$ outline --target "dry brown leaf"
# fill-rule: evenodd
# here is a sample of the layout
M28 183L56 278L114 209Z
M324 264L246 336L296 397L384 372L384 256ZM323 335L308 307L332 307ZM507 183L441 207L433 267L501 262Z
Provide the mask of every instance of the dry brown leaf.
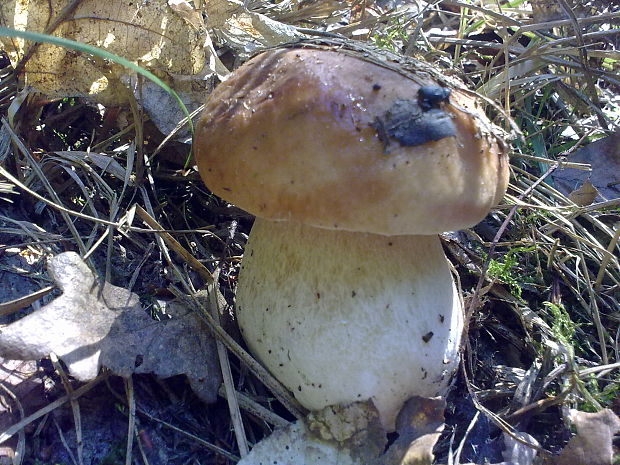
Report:
M567 197L577 205L582 206L586 206L592 204L598 195L599 193L598 191L589 180L586 180L580 187L571 192Z
M592 168L591 172L568 168L557 170L552 174L556 188L567 196L588 180L598 192L603 199L610 200L620 197L620 130L610 136L600 139L585 146L576 151L568 157L568 161L573 162L590 164Z
M607 408L596 413L591 413L571 410L570 419L576 429L576 435L570 440L559 456L552 461L553 465L611 465L613 461L613 437L620 429L620 420L614 412Z
M246 56L261 48L270 47L287 42L291 42L304 37L292 26L273 20L262 14L248 11L244 9L243 4L240 0L207 0L205 6L208 17L207 26L216 30L218 35L225 44Z
M205 27L205 23L203 18L199 11L195 9L187 0L168 0L168 4L170 7L172 9L189 24L197 30L199 30Z
M396 426L399 436L381 459L380 463L387 465L431 465L433 461L432 450L444 427L444 412L446 405L444 398L426 398L415 396L408 400L400 411L396 421Z
M187 376L194 391L205 401L214 401L220 382L220 374L214 342L208 336L208 331L196 315L178 308L173 310L174 318L163 321L156 321L149 317L140 305L137 295L123 288L106 283L101 285L79 255L73 252L66 252L52 258L49 264L50 274L63 292L61 296L39 310L3 328L0 332L0 355L8 358L24 360L37 360L54 352L64 361L72 375L83 381L95 378L101 366L106 366L118 375L126 377L134 373L152 373L161 378L182 374Z
M153 0L146 2L129 2L122 0L82 0L69 18L65 19L52 34L56 36L103 48L110 52L124 57L161 76L170 74L195 75L201 72L205 65L204 34L188 25L186 20L169 7L166 0ZM100 103L117 104L124 102L127 94L121 88L120 77L128 73L124 68L84 54L47 44L40 44L25 66L26 84L45 94L56 97L79 96L96 96ZM0 25L12 28L44 33L46 27L67 4L66 0L3 0L0 4ZM22 58L31 45L20 39L0 37L0 41L14 65Z

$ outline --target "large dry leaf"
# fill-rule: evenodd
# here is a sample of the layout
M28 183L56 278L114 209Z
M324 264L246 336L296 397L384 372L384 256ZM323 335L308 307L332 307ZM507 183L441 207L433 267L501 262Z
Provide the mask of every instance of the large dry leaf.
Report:
M610 136L600 139L581 148L569 156L568 160L572 162L591 164L592 168L591 172L568 168L557 170L552 174L555 183L555 187L566 195L573 193L573 197L582 203L586 203L591 199L583 200L579 195L584 191L584 185L588 188L587 180L591 183L592 188L604 199L609 200L620 197L620 130Z
M220 382L220 375L215 347L200 319L192 313L181 309L174 310L174 318L158 322L149 317L142 308L136 294L108 283L99 284L91 271L76 253L65 252L50 259L49 272L64 294L39 310L0 330L0 355L11 359L36 360L54 352L64 361L72 375L83 381L95 378L101 366L106 366L118 375L126 377L134 373L152 373L162 378L185 374L196 393L205 401L214 401Z
M620 429L620 419L613 411L606 409L596 413L590 413L573 410L570 413L570 419L576 429L576 435L571 439L558 457L553 461L553 465L611 465L613 461L613 437Z
M184 18L169 7L166 0L157 0L129 2L124 0L82 0L73 13L58 26L53 35L103 48L110 52L124 57L161 76L176 75L195 75L201 72L205 65L205 30L200 31L190 25ZM116 104L124 102L127 94L121 89L120 78L128 72L121 67L87 55L48 44L40 44L25 66L26 83L39 91L51 96L96 96L99 103ZM12 28L37 32L44 32L47 26L67 4L67 0L3 0L0 4L0 24ZM14 65L22 58L31 45L20 39L0 37L0 41Z

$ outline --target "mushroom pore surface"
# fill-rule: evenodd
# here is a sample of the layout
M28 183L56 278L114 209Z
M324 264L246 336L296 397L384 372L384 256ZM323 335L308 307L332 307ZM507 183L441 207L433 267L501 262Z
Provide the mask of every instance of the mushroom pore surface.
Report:
M318 227L389 235L410 234L431 234L468 227L478 223L501 198L508 182L508 161L489 122L468 91L456 80L447 88L422 70L414 81L395 71L339 52L299 48L268 51L251 59L214 90L197 125L194 149L201 176L213 192L255 215L272 220L292 220Z
M432 396L443 394L458 363L459 344L463 323L461 307L438 236L386 236L319 229L291 222L275 222L257 218L248 241L237 288L237 315L242 334L252 352L295 396L304 406L313 410L334 404L373 399L386 429L393 429L395 417L405 400L413 395Z

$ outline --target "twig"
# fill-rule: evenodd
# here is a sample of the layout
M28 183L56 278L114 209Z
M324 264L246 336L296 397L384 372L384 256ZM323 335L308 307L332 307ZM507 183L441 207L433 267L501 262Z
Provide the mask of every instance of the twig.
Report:
M135 399L135 394L133 386L133 379L130 374L125 380L125 388L129 410L128 415L128 431L125 462L125 465L131 465L133 454L133 443L135 439L136 404Z
M277 427L285 427L291 423L270 410L264 407L243 393L237 391L235 394L239 403L239 406L251 414ZM218 394L226 399L227 393L223 386L220 386Z

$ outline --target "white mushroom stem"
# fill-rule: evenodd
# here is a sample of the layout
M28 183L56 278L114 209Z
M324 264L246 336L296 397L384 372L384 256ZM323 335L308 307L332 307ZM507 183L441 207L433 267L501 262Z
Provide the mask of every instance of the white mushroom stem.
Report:
M237 312L240 328L251 351L290 390L303 405L312 410L335 404L372 399L379 410L384 427L393 431L396 414L411 395L434 396L444 394L458 363L458 353L463 324L462 307L438 236L389 236L319 229L291 222L274 222L257 218L250 235L243 261L237 291Z

